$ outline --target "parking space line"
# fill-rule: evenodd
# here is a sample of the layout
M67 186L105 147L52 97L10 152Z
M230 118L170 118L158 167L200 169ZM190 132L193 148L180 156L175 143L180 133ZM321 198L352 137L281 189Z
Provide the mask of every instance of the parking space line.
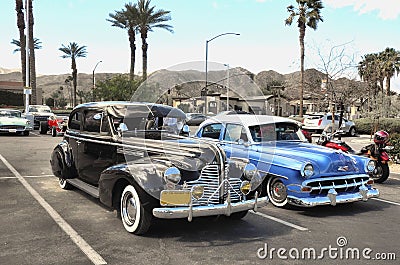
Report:
M293 228L302 231L308 231L308 228L303 227L283 220L269 215L258 212L250 211L252 213L256 215L258 215L265 218L269 219L282 224Z
M39 175L35 176L23 176L23 178L43 178L54 177L54 175ZM0 177L0 181L2 179L18 179L18 177L14 176L10 176L12 177Z
M400 203L390 201L378 198L373 198L371 199L375 200L391 204L395 205L400 206Z
M0 159L15 176L21 183L48 213L52 218L60 227L82 251L91 261L95 265L107 264L107 262L86 242L51 206L42 198L39 194L19 173L0 153Z

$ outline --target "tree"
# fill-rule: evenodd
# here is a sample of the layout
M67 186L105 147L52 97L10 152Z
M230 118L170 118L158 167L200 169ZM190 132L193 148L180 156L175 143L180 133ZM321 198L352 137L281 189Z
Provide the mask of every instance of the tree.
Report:
M109 15L111 19L105 19L113 24L112 26L121 28L126 29L128 33L131 53L130 72L130 80L134 80L134 73L135 61L136 57L135 55L136 47L135 43L136 39L136 34L138 30L138 13L137 4L125 4L125 9L120 10L122 11L117 11L113 14L110 13Z
M20 40L12 39L11 44L13 44L17 46L17 47L13 52L13 53L18 52L22 51L21 50L21 45ZM42 43L38 38L34 38L34 49L40 49L42 48L41 43Z
M141 80L130 80L127 75L118 75L103 81L99 81L95 90L96 98L100 98L102 100L126 100L132 97L134 93L141 83Z
M86 48L86 46L80 46L76 43L74 42L70 42L68 46L62 45L62 47L58 49L65 54L60 57L65 58L71 58L72 61L71 66L72 71L73 91L73 107L76 106L76 99L77 77L77 72L76 59L80 57L86 57L87 53Z
M16 0L17 23L17 26L19 30L19 37L20 49L23 51L27 50L26 49L26 37L24 32L25 30L25 23L23 9L23 0ZM21 64L22 80L25 86L26 82L26 54L25 52L21 52Z
M307 27L317 30L317 25L319 21L324 22L320 13L323 6L321 0L296 0L298 7L291 5L287 7L287 11L290 13L289 17L285 20L285 24L290 26L295 18L298 17L297 22L299 29L300 54L301 64L301 73L300 96L300 110L299 114L301 118L303 115L303 104L304 82L304 59L305 55L304 50L304 44L305 32Z
M40 103L41 105L41 102L37 102L37 98L36 79L36 73L34 43L33 28L34 24L33 9L32 0L28 0L29 2L29 8L28 12L29 18L29 23L28 28L29 34L29 57L30 77L29 77L32 90L32 95L31 99L33 104L37 104Z
M383 74L383 75L386 79L386 95L389 96L390 94L390 79L394 76L395 72L398 75L400 71L400 52L392 48L386 48L384 51L379 54L380 59L381 57L381 62L382 66L381 67Z
M150 0L138 0L138 28L141 35L142 45L142 60L143 60L142 64L143 80L147 80L147 54L148 46L147 42L148 32L153 30L153 28L161 28L166 30L172 33L173 31L171 25L166 24L164 23L172 19L169 15L170 11L165 11L161 9L155 11L155 6L150 7Z

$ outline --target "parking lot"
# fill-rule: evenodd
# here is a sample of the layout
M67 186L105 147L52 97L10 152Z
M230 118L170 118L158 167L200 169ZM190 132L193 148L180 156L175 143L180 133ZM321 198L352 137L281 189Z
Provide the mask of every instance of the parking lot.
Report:
M134 236L125 231L115 213L104 207L96 200L78 190L63 190L59 188L57 180L52 174L49 162L51 151L62 138L48 135L39 135L36 131L28 137L7 135L0 135L0 245L0 264L204 264L383 264L398 264L400 244L399 220L400 214L400 174L392 172L388 181L383 184L375 184L382 194L379 199L343 205L309 208L280 209L269 205L249 214L239 222L225 217L213 218L197 218L190 223L185 220L158 220L150 229L149 233L144 236ZM345 139L357 150L368 140L365 136Z

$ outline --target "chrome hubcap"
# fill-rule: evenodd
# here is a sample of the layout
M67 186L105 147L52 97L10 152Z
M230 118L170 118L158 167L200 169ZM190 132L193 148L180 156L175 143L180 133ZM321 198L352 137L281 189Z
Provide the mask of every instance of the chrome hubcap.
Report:
M137 206L136 202L131 193L126 193L124 196L122 208L122 214L124 219L127 224L131 225L135 222L136 218L137 210Z
M286 199L287 195L286 188L282 182L278 181L272 181L270 191L272 199L277 202L282 202Z

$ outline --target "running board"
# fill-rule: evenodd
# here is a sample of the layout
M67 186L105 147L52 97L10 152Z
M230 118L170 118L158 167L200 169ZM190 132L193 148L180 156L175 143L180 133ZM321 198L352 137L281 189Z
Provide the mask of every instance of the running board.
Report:
M98 188L83 181L78 179L67 179L68 184L69 183L75 187L83 191L96 198L99 198L99 190Z

